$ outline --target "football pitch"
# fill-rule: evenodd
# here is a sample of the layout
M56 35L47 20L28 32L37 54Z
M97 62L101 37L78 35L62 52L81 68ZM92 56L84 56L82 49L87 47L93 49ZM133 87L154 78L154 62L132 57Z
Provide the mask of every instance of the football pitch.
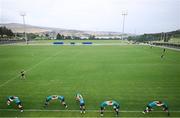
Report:
M161 108L156 109L150 113L144 115L142 112L145 108L148 102L156 100L160 100L168 103L171 117L180 117L180 52L167 49L163 58L161 56L163 52L162 48L137 45L128 45L117 46L110 45L106 46L100 45L102 46L74 46L32 45L28 46L14 45L9 46L5 45L0 47L0 116L3 117L99 117L100 103L107 100L117 100L120 104L120 117L165 117L168 115L163 112ZM47 108L43 108L45 98L50 95L61 95L65 97L65 100L68 106L67 110L58 101L52 101ZM15 103L7 107L6 100L7 96L12 96L10 95L18 96L21 100L24 107L24 112L22 113L17 109ZM87 111L86 114L81 115L79 109L79 104L76 102L75 97L76 93L81 93L84 98ZM115 114L111 107L107 107L103 116L110 117L114 117ZM21 69L26 71L26 78L24 81L19 78Z

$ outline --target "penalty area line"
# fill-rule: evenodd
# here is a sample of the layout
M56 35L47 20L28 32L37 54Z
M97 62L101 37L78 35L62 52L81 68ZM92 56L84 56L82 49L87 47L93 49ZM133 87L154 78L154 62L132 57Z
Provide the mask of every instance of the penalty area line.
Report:
M52 112L50 111L55 112L78 112L81 110L67 110L69 109L65 110L53 110L43 109L45 110L41 109L24 109L24 111L34 112L38 111L36 112ZM0 109L0 111L20 111L17 109ZM140 113L143 111L133 111L123 110L121 111L120 109L120 112L132 112L136 113L140 112ZM86 112L100 112L100 110L86 110ZM115 112L112 110L105 110L105 112ZM165 112L163 111L151 111L154 112ZM180 111L169 111L172 112L180 112Z

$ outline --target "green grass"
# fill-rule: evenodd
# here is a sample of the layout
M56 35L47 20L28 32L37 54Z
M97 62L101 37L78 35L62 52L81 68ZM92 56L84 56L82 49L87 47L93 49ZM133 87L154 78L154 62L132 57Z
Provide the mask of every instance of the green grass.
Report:
M161 60L162 49L158 48L151 48L147 46L132 46L126 45L128 46L0 46L0 109L12 109L16 106L6 106L6 97L12 95L18 96L22 101L25 109L43 109L45 97L49 95L64 95L70 110L78 110L79 107L75 100L75 95L78 91L82 94L85 100L87 110L99 110L99 104L104 101L112 99L118 101L120 104L122 111L143 111L147 103L154 100L161 100L167 102L170 107L170 111L180 111L180 52L177 51L167 50L165 57ZM26 117L30 116L39 117L67 116L70 117L75 116L79 117L82 115L78 112L32 111L26 111L22 113L18 111L8 111L0 110L0 116L7 117L13 116L16 117ZM161 112L154 112L144 115L140 112L135 113L133 112L122 112L120 116L129 117L153 117L158 116L164 117L167 115ZM55 101L49 105L48 110L64 110L64 107ZM22 69L26 70L26 80L20 80L19 73ZM88 112L84 116L88 117L92 116L95 117L99 116L99 112ZM172 112L170 116L180 116L180 112ZM105 116L113 117L114 113L105 112Z

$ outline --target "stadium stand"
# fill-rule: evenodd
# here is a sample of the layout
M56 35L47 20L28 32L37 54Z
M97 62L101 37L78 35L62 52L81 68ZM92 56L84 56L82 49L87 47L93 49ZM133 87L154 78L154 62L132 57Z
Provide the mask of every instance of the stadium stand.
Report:
M162 46L173 48L180 48L180 44L168 43L154 43L156 42L152 43L153 45Z

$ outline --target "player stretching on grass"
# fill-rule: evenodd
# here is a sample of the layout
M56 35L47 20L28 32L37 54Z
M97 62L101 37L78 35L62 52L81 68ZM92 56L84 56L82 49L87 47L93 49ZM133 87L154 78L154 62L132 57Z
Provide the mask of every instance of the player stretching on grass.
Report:
M114 111L116 112L116 116L120 115L119 114L119 110L120 106L116 101L112 100L108 101L105 101L100 104L100 110L101 108L100 113L100 115L103 116L103 112L104 112L106 106L113 106Z
M22 113L23 111L23 107L21 102L19 98L15 96L9 96L7 99L7 105L10 105L12 101L13 102L14 102L21 111Z
M67 105L66 105L64 96L61 96L53 95L51 96L46 97L46 99L44 107L47 107L49 103L51 100L55 100L59 99L63 106L64 105L66 109L67 107Z
M143 112L144 114L149 112L153 110L154 107L162 107L163 109L163 111L167 112L169 117L170 115L168 108L168 105L166 103L159 101L154 101L149 103L148 104L146 108Z
M85 113L85 103L83 98L81 94L77 93L76 96L76 100L79 101L80 107L80 111L81 115L83 113Z

